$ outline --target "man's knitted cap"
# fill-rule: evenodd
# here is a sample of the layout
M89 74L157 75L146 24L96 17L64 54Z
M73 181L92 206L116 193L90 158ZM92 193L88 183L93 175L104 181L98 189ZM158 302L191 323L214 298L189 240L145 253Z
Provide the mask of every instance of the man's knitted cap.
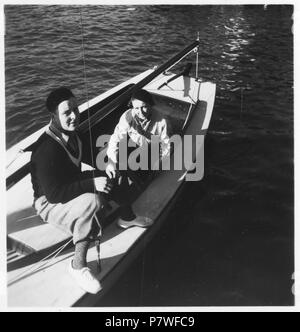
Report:
M56 89L49 94L46 101L46 106L49 112L54 113L56 110L58 105L63 101L68 100L72 97L74 97L74 96L71 90L65 87L61 87L57 89Z

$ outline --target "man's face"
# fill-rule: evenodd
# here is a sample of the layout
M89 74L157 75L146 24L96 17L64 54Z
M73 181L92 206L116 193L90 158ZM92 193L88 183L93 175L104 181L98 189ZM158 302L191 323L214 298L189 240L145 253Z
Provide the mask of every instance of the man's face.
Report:
M55 123L62 129L69 132L74 132L77 128L79 124L79 120L80 116L78 108L76 99L72 96L70 99L63 101L58 105L54 118Z
M152 112L151 106L142 101L135 99L131 101L133 102L132 103L134 114L137 117L142 121L150 119Z

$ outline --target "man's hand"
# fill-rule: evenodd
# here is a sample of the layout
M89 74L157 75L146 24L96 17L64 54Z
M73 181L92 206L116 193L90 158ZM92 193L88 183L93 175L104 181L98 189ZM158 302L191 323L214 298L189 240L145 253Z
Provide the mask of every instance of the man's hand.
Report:
M106 168L106 173L110 179L116 178L116 174L117 174L115 165L113 163L109 163Z
M95 186L97 191L108 194L110 193L113 187L112 182L111 184L110 180L105 177L99 177L94 179Z

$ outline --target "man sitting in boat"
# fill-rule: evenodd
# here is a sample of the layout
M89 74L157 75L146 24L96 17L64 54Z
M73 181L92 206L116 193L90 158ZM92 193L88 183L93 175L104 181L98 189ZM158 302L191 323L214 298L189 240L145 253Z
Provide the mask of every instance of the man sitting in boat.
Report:
M110 139L108 146L107 155L110 161L106 169L106 173L110 178L114 178L117 174L116 170L120 164L119 156L120 143L124 140L130 140L135 145L143 149L147 149L148 157L148 171L141 171L137 172L143 177L152 173L149 171L153 162L151 155L151 148L150 146L151 140L154 136L158 139L160 147L160 159L155 161L158 165L162 159L170 155L171 148L170 139L171 126L170 126L169 121L157 112L153 110L154 101L151 95L148 91L142 89L137 91L131 96L130 109L125 112L121 117L118 124L115 129L113 134ZM128 148L127 156L133 149Z
M46 104L48 110L51 114L51 123L46 132L38 139L31 158L31 171L34 194L34 207L43 220L67 232L72 235L75 246L74 258L69 267L69 271L75 279L80 287L86 291L94 294L101 290L100 283L87 266L87 252L91 242L99 239L101 232L101 222L105 216L106 196L110 196L121 205L121 218L127 222L128 226L139 226L146 227L151 225L151 220L141 217L136 217L126 199L126 195L128 187L128 182L120 180L118 186L109 179L105 172L95 171L81 171L81 164L83 153L83 147L76 130L79 124L79 112L76 99L69 89L62 87L51 92L47 99Z

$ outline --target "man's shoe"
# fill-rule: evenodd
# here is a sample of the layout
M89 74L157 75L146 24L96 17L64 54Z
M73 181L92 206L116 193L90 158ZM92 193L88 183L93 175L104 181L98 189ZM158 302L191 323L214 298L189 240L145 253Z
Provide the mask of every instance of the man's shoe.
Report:
M69 272L77 283L79 287L86 291L87 292L93 294L97 294L102 288L100 283L95 277L92 273L90 269L87 267L84 268L79 270L73 268L71 260L69 267Z
M147 228L153 225L153 220L149 218L140 216L137 216L134 220L130 221L126 221L120 218L119 217L118 224L121 228L127 229L131 227L138 227Z

